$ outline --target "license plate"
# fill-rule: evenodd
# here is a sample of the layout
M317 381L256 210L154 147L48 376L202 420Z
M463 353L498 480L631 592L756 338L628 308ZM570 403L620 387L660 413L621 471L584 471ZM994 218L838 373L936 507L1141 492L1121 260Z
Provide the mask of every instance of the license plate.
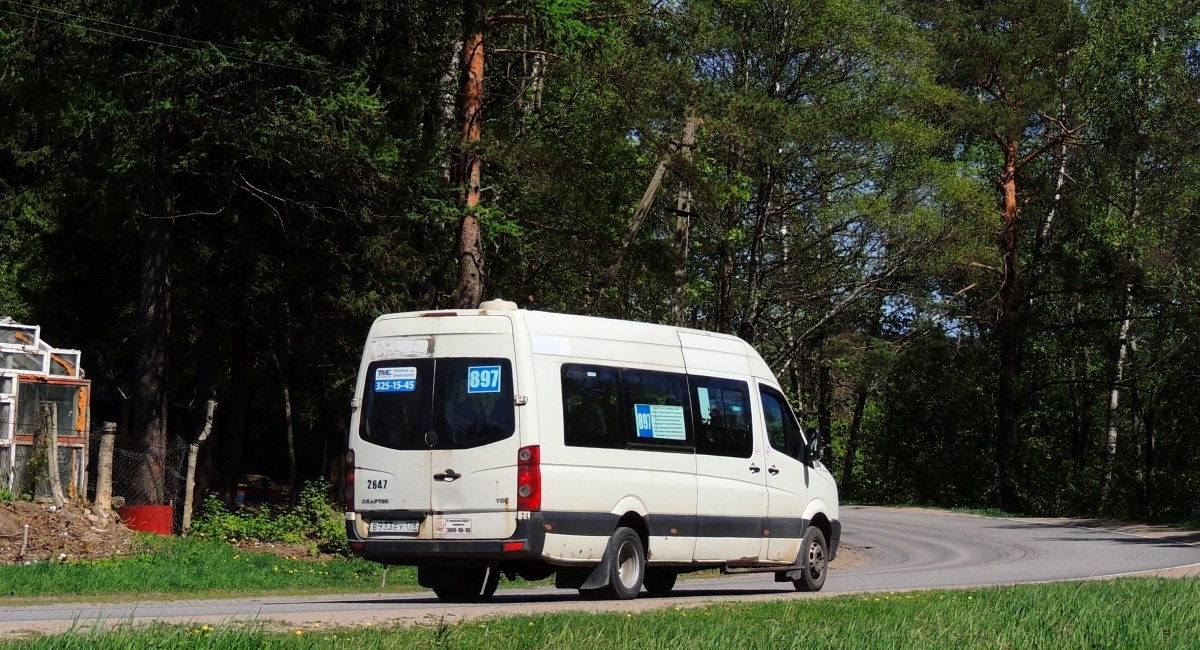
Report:
M369 533L383 533L414 534L418 532L420 524L419 520L373 520L369 522Z

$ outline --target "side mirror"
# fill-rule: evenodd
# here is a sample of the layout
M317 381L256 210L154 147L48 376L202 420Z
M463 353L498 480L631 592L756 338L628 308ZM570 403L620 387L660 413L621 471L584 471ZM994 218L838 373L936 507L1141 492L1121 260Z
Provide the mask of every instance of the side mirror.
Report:
M812 429L809 433L806 446L804 452L804 458L805 462L812 462L823 461L825 449L820 429Z

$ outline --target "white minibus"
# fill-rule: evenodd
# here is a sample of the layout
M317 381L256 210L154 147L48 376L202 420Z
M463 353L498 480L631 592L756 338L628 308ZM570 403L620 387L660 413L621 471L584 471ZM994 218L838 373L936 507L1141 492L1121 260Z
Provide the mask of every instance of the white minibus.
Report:
M820 435L805 435L771 370L755 350L738 337L684 328L518 309L513 302L495 300L475 310L430 311L383 315L370 328L355 390L346 464L345 520L350 550L356 555L390 565L416 565L419 582L445 601L481 601L493 595L500 577L539 580L555 576L555 585L595 597L631 599L644 587L650 594L670 592L679 574L708 568L727 572L768 572L803 591L820 590L840 539L837 488L824 464Z

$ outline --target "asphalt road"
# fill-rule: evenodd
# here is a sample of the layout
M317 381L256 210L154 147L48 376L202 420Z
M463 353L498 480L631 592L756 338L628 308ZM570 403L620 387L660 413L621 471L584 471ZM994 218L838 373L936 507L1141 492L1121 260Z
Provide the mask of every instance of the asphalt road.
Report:
M846 568L834 567L820 595L990 585L1103 577L1138 573L1200 575L1200 548L1195 537L1142 527L1119 530L1095 527L1077 521L1000 519L926 510L864 507L842 507L843 544L859 561ZM268 620L295 627L319 625L363 625L421 621L450 621L497 614L526 614L572 610L634 611L673 606L697 606L719 600L756 600L818 597L794 591L789 583L774 583L772 574L752 574L680 581L670 596L615 602L582 600L575 591L548 589L502 589L490 603L477 605L444 605L428 592L409 594L373 594L221 600L0 607L0 635L29 631L54 632L77 626L155 620L212 624L233 621Z

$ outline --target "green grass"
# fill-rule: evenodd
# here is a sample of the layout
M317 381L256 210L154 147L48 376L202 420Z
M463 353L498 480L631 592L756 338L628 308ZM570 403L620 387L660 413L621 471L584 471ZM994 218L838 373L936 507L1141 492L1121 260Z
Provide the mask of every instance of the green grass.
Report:
M139 536L136 555L91 561L41 562L29 565L0 565L0 593L6 604L16 604L16 600L79 600L96 597L141 598L157 596L197 598L220 597L234 593L244 596L266 593L372 592L381 590L383 567L375 563L339 557L324 561L280 557L273 554L241 551L222 542L146 535ZM416 588L415 570L409 567L392 567L387 575L386 591L412 590Z
M1176 524L1180 528L1193 531L1200 530L1200 518L1190 518Z
M686 648L690 650L748 648L914 648L1059 649L1082 648L1190 648L1200 646L1200 580L1134 579L966 590L852 596L747 604L700 604L639 613L563 614L485 619L448 625L389 628L330 629L314 626L277 631L235 626L157 626L101 632L89 629L1 644L0 648L65 649L208 648L226 650L249 648L348 648L379 649L441 647L471 649L514 648Z

